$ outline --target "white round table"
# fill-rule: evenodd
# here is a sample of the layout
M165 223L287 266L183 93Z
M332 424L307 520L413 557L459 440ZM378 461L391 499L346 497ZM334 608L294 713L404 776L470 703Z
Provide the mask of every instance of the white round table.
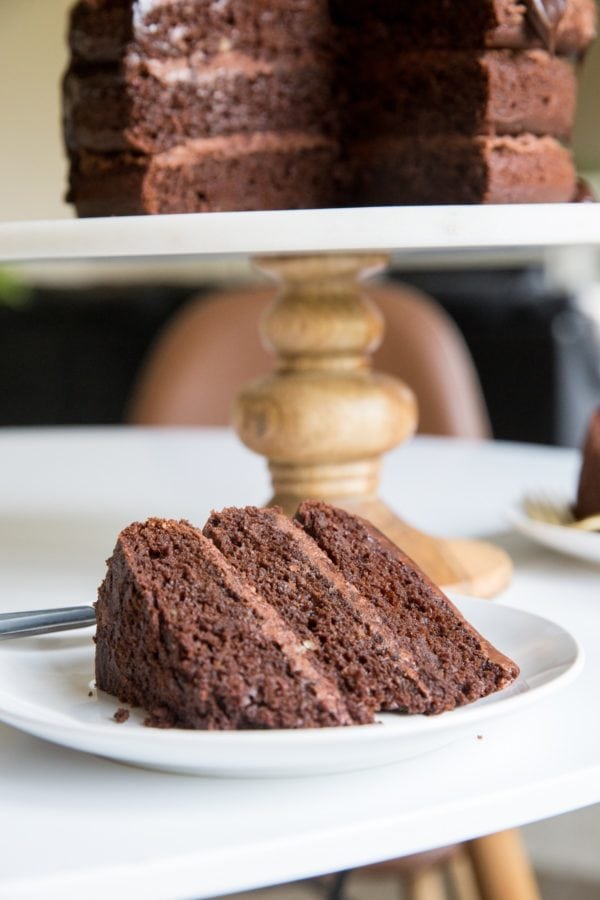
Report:
M528 488L548 484L568 494L573 491L579 457L572 451L518 445L421 438L391 453L385 463L382 496L428 532L491 538L509 550L515 565L514 582L497 601L551 618L571 632L587 651L584 671L572 685L527 709L502 718L444 748L398 764L362 772L297 779L263 780L210 779L143 771L47 743L0 725L0 832L2 836L1 898L160 898L207 897L351 867L436 847L559 814L600 800L600 659L599 567L547 551L510 532L504 512ZM93 602L118 530L130 521L152 515L185 517L202 524L211 507L264 501L270 488L263 462L243 448L228 430L152 431L125 429L36 430L6 429L0 434L0 592L2 611Z

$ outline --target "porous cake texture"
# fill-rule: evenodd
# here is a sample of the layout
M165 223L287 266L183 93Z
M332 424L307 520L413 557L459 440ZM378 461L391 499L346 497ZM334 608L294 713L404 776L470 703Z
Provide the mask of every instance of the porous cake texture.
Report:
M516 665L497 650L472 627L450 601L405 554L370 523L341 509L316 501L304 501L295 515L305 531L326 554L337 569L343 572L346 579L373 605L384 624L395 634L402 651L402 658L420 674L435 701L435 711L452 708L477 699L503 687L514 679L518 673Z
M582 462L579 476L575 515L577 519L583 519L590 516L600 514L600 407L592 415L589 422L582 453Z
M419 673L402 654L396 637L380 618L371 603L350 584L313 541L278 509L230 508L210 516L203 533L211 539L244 580L251 584L284 618L301 639L315 644L315 652L325 661L331 676L338 681L339 689L350 696L358 693L361 702L372 700L374 709L409 709L416 712L441 711Z
M83 216L200 212L222 210L244 210L326 206L335 204L337 194L331 177L338 163L337 147L334 142L318 135L291 133L253 133L188 142L158 154L150 155L132 153L102 154L82 151L73 158L71 169L71 191L77 198L78 213Z
M359 29L368 37L372 34L377 40L390 42L394 48L502 48L521 49L533 46L543 46L554 52L565 55L581 53L595 37L596 13L593 0L461 0L455 3L444 0L365 0L330 0L334 18L338 24Z
M315 727L371 723L379 710L431 714L449 710L505 687L518 675L518 666L491 646L406 557L367 522L322 503L305 502L293 522L276 509L230 508L211 514L202 532L186 522L154 519L129 526L120 534L97 601L96 680L99 688L148 711L148 724L206 729Z
M570 153L562 144L552 137L526 134L518 136L496 136L432 135L428 137L389 137L354 142L351 147L356 192L359 202L385 205L390 194L402 194L404 204L559 202L573 197L576 190L576 178Z
M343 78L347 99L340 113L345 114L345 133L369 136L388 135L407 137L432 135L519 134L550 135L565 139L570 137L576 106L576 80L572 65L567 59L554 56L541 49L520 51L504 50L427 50L401 52L393 58L358 49Z
M70 198L80 215L92 215L421 203L540 202L572 200L576 195L576 177L570 153L558 145L569 139L575 112L576 86L573 63L586 49L595 34L595 0L462 0L461 4L438 0L268 0L79 0L72 11L69 33L71 62L64 80L64 136L70 159ZM507 136L523 139L526 154L506 143L500 156L493 140Z
M286 728L350 724L370 721L372 709L356 707L355 715L350 714L339 692L311 661L306 647L282 620L275 610L238 578L211 542L186 522L153 519L143 524L133 524L120 534L97 599L96 686L133 705L141 705L148 711L150 725L219 729L250 728Z
M327 0L79 0L72 9L68 39L73 58L95 62L118 62L130 50L153 59L188 57L200 52L207 58L223 53L241 52L252 58L276 59L305 50L320 51L329 47L331 24Z
M119 71L98 67L95 71L71 69L64 82L65 137L68 148L110 153L131 150L147 154L158 153L191 141L231 135L234 143L241 135L253 137L258 133L320 135L332 131L334 115L330 67L308 56L305 60L250 60L244 54L231 52L206 62L202 57L183 60L143 60L138 57L127 57ZM567 104L562 116L566 120L572 100L565 98L570 89L568 83L562 99Z

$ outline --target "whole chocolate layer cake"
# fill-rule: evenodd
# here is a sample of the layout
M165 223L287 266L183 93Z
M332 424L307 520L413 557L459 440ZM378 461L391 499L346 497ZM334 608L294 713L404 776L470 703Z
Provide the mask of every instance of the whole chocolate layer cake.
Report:
M230 508L211 515L202 533L187 523L155 519L126 528L119 537L97 601L96 678L98 687L148 711L148 724L209 729L311 727L370 723L378 710L432 714L455 708L506 686L518 675L518 667L477 633L435 586L396 548L366 522L327 505L307 502L300 509L295 523L276 510Z
M575 514L577 519L583 519L600 513L600 408L598 408L591 417L589 423L583 450L582 462L579 477Z
M72 13L69 36L72 58L64 83L65 138L71 163L69 196L80 215L179 212L408 203L548 202L573 200L576 180L571 155L556 143L569 138L575 111L574 57L582 54L595 34L595 0L466 0L456 5L443 0L380 0L367 4L350 0L79 0ZM505 135L523 139L523 146L492 143ZM461 173L444 181L437 168ZM264 141L269 150L254 149Z

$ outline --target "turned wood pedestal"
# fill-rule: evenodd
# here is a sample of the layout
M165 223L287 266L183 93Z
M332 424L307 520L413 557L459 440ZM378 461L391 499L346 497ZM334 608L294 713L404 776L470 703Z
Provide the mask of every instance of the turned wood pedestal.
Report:
M398 517L377 495L382 455L414 434L418 415L415 397L408 387L397 379L372 371L369 358L381 341L385 324L359 279L384 268L387 260L383 255L333 255L261 257L254 262L279 282L279 293L262 321L262 339L278 360L275 373L251 383L239 393L234 410L234 425L243 443L268 459L275 494L270 500L291 515L304 497L323 499L364 516L407 552L437 584L456 591L489 598L504 588L511 579L511 561L503 550L479 541L436 538L420 532Z

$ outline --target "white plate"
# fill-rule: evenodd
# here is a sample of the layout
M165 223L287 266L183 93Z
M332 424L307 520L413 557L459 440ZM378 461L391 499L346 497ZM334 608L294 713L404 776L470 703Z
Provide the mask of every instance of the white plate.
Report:
M555 623L523 611L479 600L461 598L458 604L473 625L521 666L521 677L507 689L461 709L431 717L386 714L376 725L305 730L210 732L144 728L142 711L133 710L128 721L119 725L111 718L120 704L114 698L91 691L94 654L90 631L25 639L4 643L0 648L0 719L19 729L55 743L135 765L189 774L244 777L304 775L362 769L396 762L444 746L469 731L474 736L484 722L523 708L569 682L582 669L582 653L573 637Z
M598 245L600 238L600 208L595 204L561 204L524 204L408 207L402 206L280 211L234 212L10 222L0 222L0 261L160 256L240 255L269 253L420 250L461 250Z
M539 544L568 555L596 563L600 563L600 534L581 531L558 524L552 524L535 519L526 513L522 505L515 507L508 512L508 518L515 529Z

